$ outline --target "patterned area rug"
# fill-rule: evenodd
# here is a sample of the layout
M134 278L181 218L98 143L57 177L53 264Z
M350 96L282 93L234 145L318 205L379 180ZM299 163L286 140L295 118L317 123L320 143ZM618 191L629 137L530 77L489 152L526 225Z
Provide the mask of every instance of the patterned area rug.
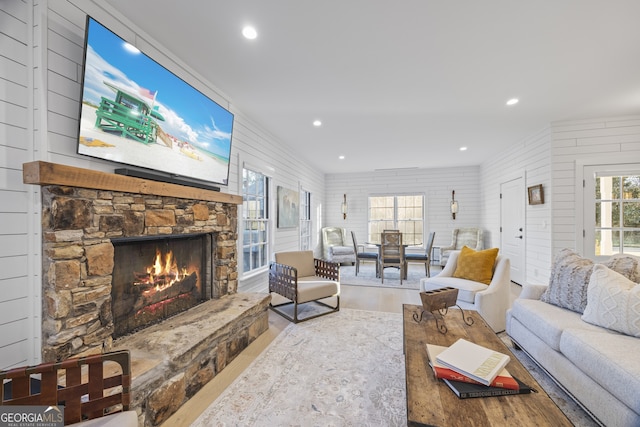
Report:
M245 371L195 422L192 426L299 426L326 425L341 426L406 426L404 359L402 348L402 314L342 309L339 312L298 324L290 324Z
M256 359L199 417L192 425L198 427L221 426L308 426L314 425L349 426L406 426L406 412L404 358L402 350L402 314L346 309L339 312L298 324L289 324ZM524 352L515 350L506 334L502 333L501 338L573 423L579 427L590 427L598 425L550 379ZM315 306L307 306L306 310L316 310Z
M357 276L355 274L355 266L346 265L340 267L340 274L341 284L349 285L381 287L413 289L420 289L420 279L426 278L424 264L409 264L407 279L400 284L400 279L399 270L392 268L385 269L385 273L384 284L381 283L381 278L377 278L375 274L375 265L370 262L361 263L359 272ZM441 270L437 267L433 267L430 274L435 275Z

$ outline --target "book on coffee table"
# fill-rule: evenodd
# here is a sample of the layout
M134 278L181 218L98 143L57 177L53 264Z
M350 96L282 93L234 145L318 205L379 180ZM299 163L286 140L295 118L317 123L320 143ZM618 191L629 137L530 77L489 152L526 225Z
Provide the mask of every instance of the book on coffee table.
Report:
M528 394L536 391L516 378L514 378L520 386L517 390L487 386L480 384L475 384L445 379L442 379L452 391L461 399L471 398L486 397L500 396L522 394Z
M436 356L436 361L442 365L477 381L484 385L489 386L495 378L510 361L510 356L496 351L461 338Z
M448 347L432 344L426 344L427 354L429 359L429 363L436 377L440 379L445 379L476 384L481 384L481 383L467 376L446 367L437 362L436 357ZM507 370L505 367L490 384L490 386L510 389L515 390L519 390L519 384Z

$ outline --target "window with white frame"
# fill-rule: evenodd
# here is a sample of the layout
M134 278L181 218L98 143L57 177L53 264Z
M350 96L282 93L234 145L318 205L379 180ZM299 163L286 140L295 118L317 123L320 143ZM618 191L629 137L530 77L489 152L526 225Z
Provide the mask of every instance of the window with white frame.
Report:
M300 194L300 250L311 250L312 246L312 233L311 210L311 193L304 190L302 190Z
M269 237L268 233L269 227L269 178L261 173L245 168L243 168L243 233L242 238L243 260L243 273L250 272L267 266L269 259Z
M625 253L635 255L640 255L640 165L602 165L585 167L584 198L584 243L585 255L595 258Z
M380 243L380 235L383 230L392 229L396 229L403 233L403 244L410 245L422 245L424 232L424 196L419 194L409 194L407 195L397 195L369 196L368 205L368 241L374 243Z

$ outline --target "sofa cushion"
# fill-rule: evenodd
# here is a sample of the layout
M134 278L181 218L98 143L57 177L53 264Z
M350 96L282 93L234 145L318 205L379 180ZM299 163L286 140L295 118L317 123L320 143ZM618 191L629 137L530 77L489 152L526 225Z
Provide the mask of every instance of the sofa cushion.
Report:
M452 287L458 289L458 300L473 304L475 301L475 293L486 290L487 286L481 283L474 281L452 277L447 277L435 276L428 279L421 279L421 289L424 291L429 291L445 287Z
M549 285L547 289L541 297L541 301L545 302L577 312L582 313L586 305L587 299L586 294L589 281L594 264L591 260L584 258L577 253L570 249L563 249L556 256L553 262Z
M635 283L640 283L640 258L635 256L624 254L616 254L611 257L604 265L622 275Z
M602 265L596 264L593 270L588 288L587 303L582 319L587 322L640 338L640 286L618 273Z
M569 309L582 314L586 308L588 285L593 270L594 262L581 256L573 250L566 248L558 253L554 259L548 288L543 294L540 299L545 302ZM638 259L635 257L622 255L612 257L602 264L632 280L638 275Z
M568 328L584 329L596 331L602 330L601 328L582 321L578 313L550 304L537 300L523 299L519 298L514 301L511 311L511 315L517 319L521 323L528 326L529 330L543 341L554 350L560 351L560 340L564 330Z
M479 282L487 285L490 284L493 274L493 270L495 262L499 249L495 248L477 251L472 249L465 245L461 251L458 258L456 268L453 277Z
M623 335L600 328L596 330L579 329L567 328L562 335L560 346L560 350L574 365L630 408L637 410L640 406L640 344L640 339L634 337Z

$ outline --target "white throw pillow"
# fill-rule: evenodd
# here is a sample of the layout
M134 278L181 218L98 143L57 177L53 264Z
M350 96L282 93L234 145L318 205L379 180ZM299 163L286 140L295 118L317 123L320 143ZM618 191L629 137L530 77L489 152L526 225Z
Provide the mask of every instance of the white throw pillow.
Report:
M622 275L600 264L595 264L588 286L586 307L581 319L592 324L640 338L640 286Z

